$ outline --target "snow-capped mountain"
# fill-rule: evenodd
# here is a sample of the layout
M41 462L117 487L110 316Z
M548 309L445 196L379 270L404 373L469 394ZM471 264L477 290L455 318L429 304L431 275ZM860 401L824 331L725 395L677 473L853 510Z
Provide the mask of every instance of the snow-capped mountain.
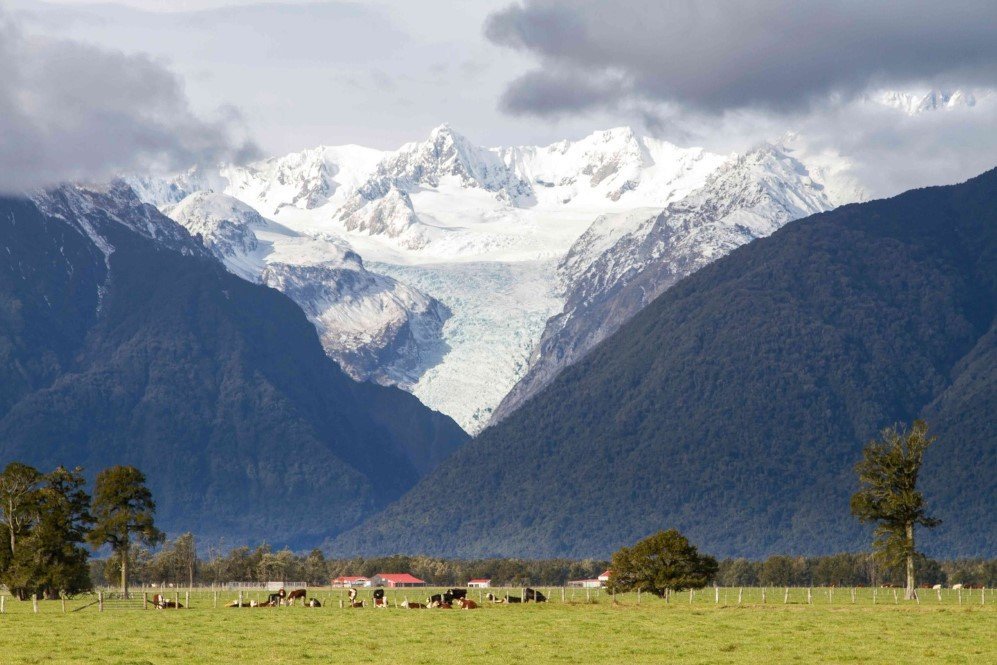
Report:
M298 303L318 330L324 348L353 378L406 387L416 381L426 358L439 355L440 329L450 312L436 300L392 278L367 271L361 258L343 243L299 233L262 217L255 209L231 196L215 192L194 192L175 205L164 208L166 213L192 233L233 273L253 282L263 283L282 292Z
M558 266L558 279L563 286L565 303L562 312L549 320L530 364L530 370L496 408L492 423L501 420L546 385L565 367L581 359L590 349L617 330L645 306L680 279L756 238L767 236L789 221L834 207L836 203L828 193L828 188L783 146L763 145L722 165L708 179L703 187L661 211L635 210L599 217L578 239Z
M974 107L980 99L987 100L994 96L993 91L985 90L977 92L959 89L952 91L944 91L937 89L917 92L891 90L883 91L873 96L872 100L885 106L897 109L909 116L916 116L926 112Z
M215 174L193 173L166 183L138 182L140 194L182 223L237 275L277 287L301 304L319 330L327 352L355 376L404 386L429 406L454 417L470 433L486 426L496 406L545 352L537 347L549 318L569 310L582 314L572 299L589 292L599 270L608 299L614 280L633 281L633 275L645 270L684 274L738 243L769 232L765 215L786 216L759 204L752 220L730 213L712 229L712 210L704 201L699 217L686 214L688 229L667 234L644 224L667 206L690 197L732 158L639 135L627 127L600 131L576 141L563 141L547 146L479 147L444 124L423 140L386 153L354 146L316 148L242 167L223 167ZM813 158L810 176L847 201L856 197L836 155L820 155ZM788 168L768 174L775 189L781 176L791 180L786 189L805 193L796 182L805 176ZM642 253L624 270L606 269L612 260L622 266L626 242ZM654 249L651 237L663 241L681 234L682 252ZM825 209L826 203L800 202L800 210Z

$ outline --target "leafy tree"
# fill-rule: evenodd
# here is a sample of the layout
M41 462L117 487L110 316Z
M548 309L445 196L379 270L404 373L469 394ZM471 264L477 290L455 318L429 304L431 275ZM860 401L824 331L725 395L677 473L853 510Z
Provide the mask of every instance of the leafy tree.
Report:
M923 496L916 486L925 450L936 440L928 434L928 424L922 420L916 420L909 429L902 425L885 429L881 434L881 439L869 442L863 452L863 458L856 466L861 488L851 498L851 511L861 522L876 522L874 549L879 557L888 564L896 565L902 562L906 567L906 582L905 599L913 599L915 594L915 525L921 525L930 528L939 524L940 520L929 517L924 508Z
M89 553L84 545L88 531L93 522L90 512L90 497L85 488L86 483L80 467L70 470L60 467L45 476L45 482L38 494L38 522L31 534L24 540L19 556L23 553L30 553L25 558L31 561L31 582L40 594L49 599L57 597L62 593L74 594L91 588L88 564Z
M713 558L699 553L696 547L675 529L670 529L641 540L631 548L622 548L613 555L609 585L612 590L619 591L641 590L664 596L671 590L677 591L685 589L704 587L718 573L718 562Z
M13 595L23 600L29 596L30 576L25 574L24 565L20 560L20 546L38 520L39 484L43 476L37 469L17 462L11 462L0 475L0 535L3 541L0 545L0 582L7 586Z
M42 479L42 474L35 468L16 462L10 462L0 476L0 524L6 536L5 540L9 548L8 552L11 557L16 553L18 538L28 532L37 518L38 485Z
M303 568L306 581L312 585L324 585L328 584L329 580L327 565L323 552L316 548L311 551L303 563Z
M187 581L188 587L193 587L196 568L198 562L194 534L187 532L180 535L174 543L173 552L178 568L184 575Z
M122 592L127 598L128 586L129 551L134 540L151 546L163 541L164 535L154 524L155 503L150 490L145 485L146 479L143 473L132 466L116 466L101 471L96 479L93 503L93 513L96 520L95 528L88 535L89 542L95 546L110 545L114 553L119 556Z

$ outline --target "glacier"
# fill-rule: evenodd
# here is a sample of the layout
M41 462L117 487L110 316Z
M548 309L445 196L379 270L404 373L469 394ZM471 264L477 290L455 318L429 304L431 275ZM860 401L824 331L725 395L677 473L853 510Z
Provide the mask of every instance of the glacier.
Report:
M387 152L356 146L321 146L247 165L194 170L168 179L128 178L138 195L180 223L235 274L285 292L300 305L317 328L325 350L354 378L403 387L474 434L494 419L497 406L538 366L551 367L542 340L559 321L583 315L571 302L601 279L611 293L613 284L678 258L676 253L653 251L638 259L620 254L671 205L702 198L704 187L717 187L717 172L745 162L745 155L718 154L641 135L628 127L598 131L580 139L543 146L479 147L444 123L425 139ZM823 195L819 203L807 200L786 213L757 207L747 214L732 212L719 220L701 203L698 216L686 216L681 244L688 257L671 273L682 275L749 239L767 234L792 217L864 196L861 187L848 177L848 160L836 154L808 154L803 138L787 134L766 163L756 164L773 188L799 192L804 179Z

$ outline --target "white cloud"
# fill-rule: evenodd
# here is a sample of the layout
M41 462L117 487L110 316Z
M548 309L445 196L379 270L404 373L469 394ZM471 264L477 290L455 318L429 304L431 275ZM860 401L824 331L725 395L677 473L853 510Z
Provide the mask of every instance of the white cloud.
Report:
M0 14L0 191L12 192L72 180L101 180L125 171L185 168L193 164L245 159L255 151L250 143L233 139L233 129L239 126L232 108L212 123L192 114L180 80L164 67L146 56L129 55L76 42L28 35L13 20Z

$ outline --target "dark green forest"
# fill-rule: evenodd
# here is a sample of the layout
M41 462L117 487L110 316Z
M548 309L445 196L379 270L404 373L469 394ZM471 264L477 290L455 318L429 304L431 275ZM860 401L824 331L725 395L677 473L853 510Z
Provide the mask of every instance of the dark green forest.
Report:
M480 434L382 514L329 543L333 554L415 552L438 556L607 556L615 549L664 528L677 528L714 556L760 558L776 552L809 556L864 549L871 540L871 530L851 518L848 498L856 488L854 469L863 445L886 425L926 417L939 440L926 455L921 475L928 510L943 521L938 528L920 535L919 545L931 556L991 556L997 549L997 435L993 415L997 411L995 306L997 302L997 170L962 184L911 191L891 199L850 205L786 225L770 237L750 243L677 284L506 420Z
M307 547L361 520L396 498L468 437L451 419L430 410L402 390L353 381L325 356L314 328L297 305L279 292L230 275L175 223L139 202L126 186L120 185L84 205L73 203L70 191L62 219L45 214L26 199L0 198L0 243L11 251L0 254L0 462L18 460L42 469L82 467L89 481L100 468L126 463L144 469L158 501L158 521L167 532L192 530L207 537L235 537ZM177 236L172 245L147 237L122 220ZM84 229L94 229L113 250L106 258Z

